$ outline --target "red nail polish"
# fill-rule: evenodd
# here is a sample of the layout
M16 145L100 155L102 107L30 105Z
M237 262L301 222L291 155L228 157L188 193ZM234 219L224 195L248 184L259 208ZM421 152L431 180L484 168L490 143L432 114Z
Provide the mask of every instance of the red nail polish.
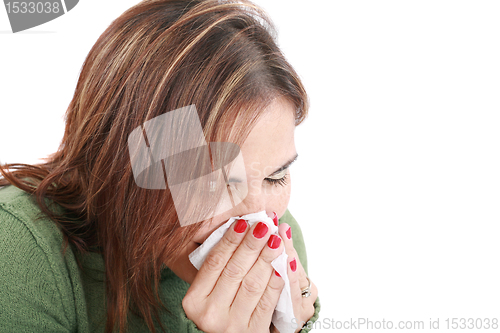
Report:
M279 222L278 223L278 218L276 212L273 211L274 217L273 216L273 221L276 226L278 226Z
M281 276L276 270L274 271L276 276L281 277Z
M289 240L290 239L291 239L292 236L291 231L291 227L289 227L289 228L286 232L286 234Z
M295 257L290 263L290 267L293 273L294 272L295 272L297 268L297 265Z
M255 237L260 239L266 235L268 230L268 226L264 223L263 222L259 222L253 231L253 234Z
M280 246L281 240L277 235L271 235L268 241L268 246L272 249L276 249Z
M242 233L246 230L247 226L247 222L243 219L239 219L235 225L234 227L234 231L238 233Z

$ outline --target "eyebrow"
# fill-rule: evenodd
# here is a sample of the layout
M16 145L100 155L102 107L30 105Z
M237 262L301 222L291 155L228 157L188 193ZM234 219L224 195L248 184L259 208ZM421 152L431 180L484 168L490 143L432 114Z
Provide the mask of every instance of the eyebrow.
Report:
M270 177L274 175L275 175L291 166L297 159L298 158L298 154L295 155L295 156L288 161L282 166L268 176L266 177Z

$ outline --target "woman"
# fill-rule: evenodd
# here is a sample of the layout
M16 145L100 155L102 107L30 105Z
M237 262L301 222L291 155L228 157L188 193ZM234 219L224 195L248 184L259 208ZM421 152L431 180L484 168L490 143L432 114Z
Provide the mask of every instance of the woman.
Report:
M269 263L285 249L289 259L288 269L296 332L305 323L318 317L317 289L308 277L304 245L300 229L286 207L290 196L289 166L296 157L293 129L306 117L308 106L306 93L298 77L275 44L272 23L259 8L246 1L199 0L195 1L146 0L126 11L100 36L83 65L74 96L67 110L65 134L59 149L44 163L36 165L7 164L0 167L0 231L0 325L4 331L77 332L143 332L159 330L177 332L277 332L271 321L284 282ZM195 111L206 143L233 143L243 158L244 180L224 179L227 190L239 200L220 210L221 194L226 187L210 188L211 197L203 197L205 188L197 187L192 196L175 189L170 171L181 170L180 177L192 176L199 169L191 167L214 162L217 151L210 151L209 158L202 159L199 150L191 150L198 159L164 159L138 176L132 133L144 133L145 148L153 154L157 146L148 130L152 120L188 106ZM229 218L264 211L279 224L279 235L273 235L264 223L249 225L244 219L235 221L209 255L198 272L187 256ZM178 129L187 127L185 119L179 119L158 136L175 134L190 141L194 137ZM158 175L155 170L164 175L164 185L158 185L157 178L146 187L140 180ZM189 220L181 218L179 202L188 205ZM220 150L221 159L229 152ZM176 156L183 156L181 148Z

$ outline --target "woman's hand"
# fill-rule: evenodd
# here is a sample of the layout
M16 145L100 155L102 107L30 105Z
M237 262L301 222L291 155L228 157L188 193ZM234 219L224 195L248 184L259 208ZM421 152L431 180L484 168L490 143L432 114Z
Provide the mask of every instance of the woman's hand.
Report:
M288 260L289 264L287 273L289 278L291 295L296 322L298 326L296 332L300 331L302 326L306 324L309 319L314 315L315 311L314 304L317 298L318 294L317 288L311 280L311 295L308 297L302 297L302 290L308 286L308 282L305 271L293 246L292 232L291 228L288 224L284 223L279 225L279 234L284 241L285 249L288 256ZM274 327L274 332L278 332Z
M308 284L305 272L295 251L291 237L291 229L286 223L279 226L279 237L270 234L267 226L263 223L256 223L250 229L244 219L234 222L217 245L210 252L187 292L182 304L187 316L204 332L269 332L272 326L272 332L278 332L271 323L273 313L284 285L284 280L274 272L271 262L282 253L284 245L289 259L288 274L295 318L298 325L297 332L314 314L314 303L317 297L317 287L311 283L311 297L302 297L301 292Z
M269 332L273 313L284 285L283 279L275 274L271 262L283 252L284 242L277 235L270 235L269 228L262 222L256 223L250 228L245 220L237 220L231 226L217 245L211 250L187 292L182 303L186 315L204 332L247 332L258 333ZM294 277L294 290L298 287L297 277ZM303 305L299 304L296 309L301 309ZM300 271L292 273L298 276Z

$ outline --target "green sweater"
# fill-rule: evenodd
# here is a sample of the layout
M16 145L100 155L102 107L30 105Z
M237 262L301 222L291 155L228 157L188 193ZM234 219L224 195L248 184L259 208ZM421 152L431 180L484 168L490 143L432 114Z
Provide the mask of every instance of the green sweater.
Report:
M0 331L4 333L11 332L73 332L86 333L103 332L106 318L105 286L104 282L105 274L103 256L95 253L83 256L72 245L62 256L61 247L63 240L62 233L48 217L33 221L41 211L34 198L27 193L10 185L0 189ZM160 312L162 323L167 330L173 332L201 332L192 321L187 318L180 303L190 285L178 277L166 266L161 273L160 297L171 313ZM287 209L279 223L287 222L292 228L293 242L301 262L307 272L307 259L302 234L296 221ZM130 313L129 321L129 332L149 332L143 320ZM316 312L311 321L317 320L320 308L319 299L315 302ZM84 271L78 267L75 256L81 259Z

